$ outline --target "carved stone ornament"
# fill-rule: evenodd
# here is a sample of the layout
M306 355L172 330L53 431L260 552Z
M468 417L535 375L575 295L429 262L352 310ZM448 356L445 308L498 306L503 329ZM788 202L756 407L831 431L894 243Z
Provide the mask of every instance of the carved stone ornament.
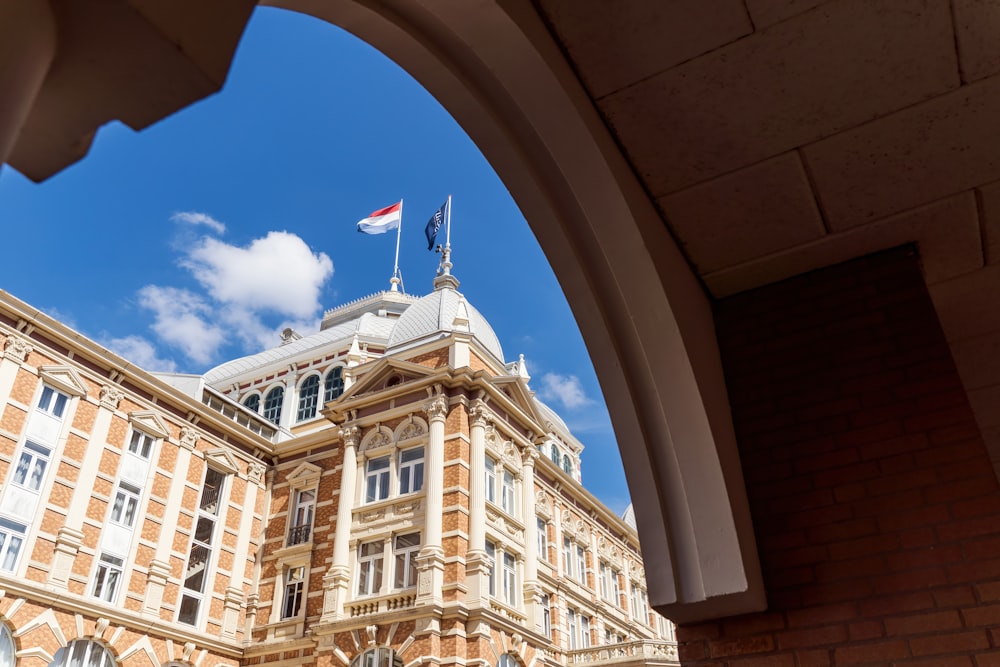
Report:
M445 421L447 414L448 403L444 395L438 394L425 404L424 409L430 421L440 420Z
M25 339L15 336L9 336L6 340L4 347L4 357L18 363L24 363L27 356L34 349Z
M367 642L369 646L375 646L377 639L377 635L378 625L373 624L366 626L365 630L367 638Z
M111 410L116 410L126 393L121 388L114 385L104 385L100 392L100 403L101 407Z
M521 452L521 461L523 465L529 465L534 466L535 462L540 458L540 454L535 447L526 447Z
M258 462L253 462L249 464L248 471L248 478L252 483L261 484L266 467L264 465Z
M551 517L551 502L548 494L541 490L536 493L535 504L536 513L546 518Z
M521 458L516 447L512 441L508 441L504 443L503 456L504 460L513 467L519 468L521 463Z
M181 427L180 436L180 441L182 445L190 449L194 449L200 437L200 433L195 429L188 426Z
M470 424L475 427L476 426L486 427L491 420L491 416L485 402L481 399L475 399L470 408Z
M378 510L375 510L364 513L361 516L361 521L365 523L376 521L381 519L385 516L385 512L382 508Z
M379 448L387 446L392 443L392 438L377 425L365 438L364 450Z
M352 447L357 448L361 435L361 430L356 426L350 426L344 425L341 430L341 434L345 447Z
M421 422L414 420L407 424L400 433L399 439L402 440L417 437L424 434L426 431Z

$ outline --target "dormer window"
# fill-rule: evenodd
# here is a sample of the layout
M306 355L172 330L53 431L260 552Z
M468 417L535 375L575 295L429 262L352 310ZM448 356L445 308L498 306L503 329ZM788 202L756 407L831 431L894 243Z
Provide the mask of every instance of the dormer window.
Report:
M344 393L343 366L338 366L330 370L326 377L325 386L324 402L329 402L334 400Z
M264 402L263 414L264 418L276 425L280 423L284 394L284 388L279 386L271 390L267 395Z
M301 422L314 418L316 415L319 396L320 380L319 375L314 374L308 377L302 384L299 391L299 398L297 416L297 421Z
M245 398L243 402L244 407L251 411L255 413L259 413L260 407L260 394L254 393Z

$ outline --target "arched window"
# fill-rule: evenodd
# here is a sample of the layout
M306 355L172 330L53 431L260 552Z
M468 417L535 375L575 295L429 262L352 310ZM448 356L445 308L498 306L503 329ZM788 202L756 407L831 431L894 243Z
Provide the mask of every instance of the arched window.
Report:
M327 374L325 382L325 387L324 402L329 402L335 400L344 392L343 367L338 365Z
M564 454L562 458L562 467L564 471L568 474L572 474L573 470L571 461L568 455Z
M520 662L514 654L510 653L506 653L501 655L498 661L497 667L520 667Z
M551 445L551 459L556 466L560 466L560 453L557 446L553 442Z
M0 667L14 667L15 663L15 653L16 651L13 637L10 628L4 623L0 623Z
M65 647L58 650L49 667L117 667L117 662L108 648L92 640L78 639L71 642Z
M299 391L299 398L297 416L297 421L303 421L314 418L316 414L319 396L320 376L315 374L308 377L302 384Z
M369 649L358 655L351 662L349 667L402 667L403 663L401 658L396 654L394 650L388 647L378 647Z
M280 421L282 409L284 389L283 387L276 387L269 392L266 397L264 402L263 415L266 419L277 425Z
M260 406L260 394L254 393L248 396L244 399L243 404L246 408L254 412L259 412Z

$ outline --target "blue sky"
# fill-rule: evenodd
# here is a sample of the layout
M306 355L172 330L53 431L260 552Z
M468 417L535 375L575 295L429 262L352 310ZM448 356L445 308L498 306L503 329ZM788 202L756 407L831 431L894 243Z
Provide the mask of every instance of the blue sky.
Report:
M563 416L585 446L584 485L615 511L624 511L628 494L611 426L589 358L560 288L517 206L479 151L447 113L420 85L377 51L333 26L289 12L261 7L252 18L223 91L139 133L115 122L101 129L87 158L37 186L8 167L0 171L0 220L8 249L0 266L0 287L149 369L201 373L219 362L276 345L281 328L291 325L304 334L315 331L323 310L389 287L396 235L368 236L355 232L355 222L374 210L404 199L400 265L407 292L429 293L439 256L426 250L422 227L449 194L453 194L452 233L454 271L465 294L493 325L509 362L524 353L536 392Z

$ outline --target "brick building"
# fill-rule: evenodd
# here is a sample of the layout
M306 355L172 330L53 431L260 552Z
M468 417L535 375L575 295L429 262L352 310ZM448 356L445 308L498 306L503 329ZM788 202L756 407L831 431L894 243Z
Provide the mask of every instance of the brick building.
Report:
M507 364L493 330L446 272L422 299L389 290L326 312L320 332L304 336L288 330L277 348L223 364L202 376L146 373L6 294L0 303L0 582L0 665L37 665L461 665L664 664L677 662L672 625L650 609L635 528L602 506L579 482L582 445L553 411L534 397L523 359Z

